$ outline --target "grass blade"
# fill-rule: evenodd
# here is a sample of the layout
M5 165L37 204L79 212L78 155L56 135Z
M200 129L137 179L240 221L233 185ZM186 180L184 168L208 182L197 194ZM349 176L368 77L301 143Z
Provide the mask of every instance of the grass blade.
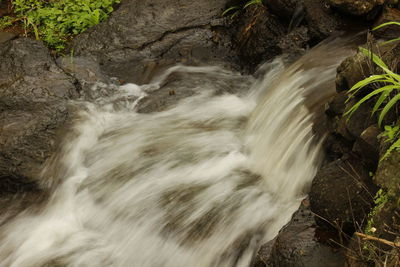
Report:
M373 28L372 31L379 29L383 27L385 27L389 25L396 25L400 26L400 22L390 21L392 22L387 22L379 25Z
M244 7L245 8L246 8L251 5L256 4L262 4L262 0L252 0L248 2L247 2Z
M400 41L400 37L398 38L392 39L384 42L381 44L386 44L398 41Z
M234 10L240 9L240 7L238 6L233 6L225 10L222 14L222 16L224 16L228 14L230 12Z
M386 99L389 95L389 93L386 93L386 92L382 94L377 101L374 106L372 111L371 116L379 109L382 104Z
M378 125L380 126L382 122L383 119L387 113L400 99L400 94L398 94L395 96L389 101L381 112L379 116Z
M387 80L385 75L373 75L369 77L356 83L348 92L351 92L366 86L372 83L375 83L379 81L387 81Z

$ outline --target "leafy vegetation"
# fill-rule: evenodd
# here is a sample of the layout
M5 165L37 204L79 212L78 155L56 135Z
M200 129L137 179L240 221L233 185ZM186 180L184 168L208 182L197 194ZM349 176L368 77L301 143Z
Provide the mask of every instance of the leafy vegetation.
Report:
M377 30L384 27L391 25L395 25L400 26L400 22L390 21L392 22L387 22L379 25L373 28L372 30ZM386 42L383 43L389 43L393 42L398 41L400 40L400 37L394 39L392 39Z
M393 126L385 125L385 130L383 134L381 135L387 137L387 142L389 142L392 144L391 145L386 152L382 158L382 160L386 158L393 150L400 150L400 126L398 122L397 125Z
M374 202L375 206L369 214L368 218L369 217L365 231L366 234L371 234L372 236L376 230L375 226L374 228L374 223L373 218L384 206L388 201L389 199L389 195L381 189L379 189L374 198Z
M21 21L27 33L33 33L36 38L42 40L50 47L58 51L63 50L67 41L74 35L78 34L106 19L113 10L113 5L120 2L120 0L59 0L53 1L31 0L14 0L12 3L15 17L5 17L0 20L0 28L9 27L12 21Z
M370 59L374 65L378 67L374 74L355 84L348 92L348 101L356 96L361 98L343 115L350 117L362 105L367 102L372 102L373 104L371 115L377 114L377 121L379 126L384 128L384 132L380 136L386 137L386 141L391 144L382 157L381 161L390 155L393 150L400 150L400 121L397 117L400 100L400 75L389 68L381 58L368 49L363 48L359 48L360 52ZM374 201L374 207L369 214L367 224L364 229L360 229L360 233L354 233L358 237L362 245L362 248L357 256L364 260L377 266L398 266L399 260L400 245L396 237L398 238L398 223L392 214L397 214L400 201L398 188L390 186L386 187L382 185L386 190L380 189L375 196ZM400 22L388 22L375 27L374 30L391 25L400 26ZM384 44L396 41L400 41L400 38L395 38L384 43ZM393 237L388 239L387 234ZM389 112L395 113L388 116Z
M225 16L230 15L231 19L232 18L239 14L240 11L252 5L262 5L262 0L251 0L242 4L233 6L226 9L222 14L222 16Z
M349 99L353 97L362 89L373 84L382 85L382 86L368 94L360 100L351 108L344 114L350 117L359 107L363 103L375 96L380 95L373 108L372 113L373 114L380 110L379 113L378 124L381 125L383 120L388 112L390 111L400 99L400 75L393 72L388 67L377 55L370 51L364 48L359 48L362 53L367 56L371 58L373 62L381 68L384 72L384 74L379 74L373 75L355 84L349 91ZM380 109L384 103L385 103L383 109ZM386 100L390 100L386 102Z
M382 70L383 74L376 74L366 78L356 84L348 91L349 95L347 102L356 95L364 88L369 88L373 86L377 88L362 98L343 115L350 117L360 106L371 99L376 98L376 100L372 110L372 115L379 112L378 121L378 125L382 127L382 123L388 112L396 108L400 101L400 75L392 71L383 61L378 55L367 49L360 47L359 49L361 53L368 57ZM382 160L388 156L394 149L400 149L400 145L399 122L397 121L393 127L389 125L384 126L385 130L384 134L392 144L381 159ZM374 30L390 25L400 25L398 22L388 22L375 27ZM389 41L390 42L400 40L400 37Z

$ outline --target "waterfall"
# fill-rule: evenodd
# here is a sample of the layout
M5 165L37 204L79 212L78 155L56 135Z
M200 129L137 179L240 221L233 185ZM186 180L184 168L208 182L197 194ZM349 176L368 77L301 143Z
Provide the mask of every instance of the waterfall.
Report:
M174 66L145 85L128 84L121 86L98 84L92 88L91 98L70 102L77 114L62 143L62 147L49 161L43 171L43 185L54 188L49 199L41 208L21 213L0 228L0 266L24 267L39 266L127 266L171 267L248 266L261 244L272 239L288 221L305 195L321 160L320 141L314 136L312 128L315 106L332 93L337 64L348 54L348 49L337 40L316 47L288 67L281 57L263 65L255 78L215 67ZM191 95L151 113L139 112L158 90L166 90L166 86L173 89L172 99L183 93Z

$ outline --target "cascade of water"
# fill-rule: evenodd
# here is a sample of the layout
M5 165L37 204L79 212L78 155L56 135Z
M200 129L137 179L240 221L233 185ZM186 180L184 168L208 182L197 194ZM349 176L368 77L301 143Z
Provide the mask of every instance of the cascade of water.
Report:
M190 67L180 66L172 68L149 85L124 85L110 98L98 97L97 101L74 103L81 109L78 120L67 135L62 149L49 164L44 172L44 176L52 176L60 181L49 200L40 212L21 214L0 229L0 266L24 267L35 266L199 266L248 266L261 243L272 239L297 208L318 167L320 149L317 140L313 137L311 105L332 92L326 89L325 84L333 81L337 64L348 52L343 46L332 44L318 47L287 69L279 58L263 67L268 70L259 80L214 67ZM136 112L141 99L164 84L170 73L180 72L182 82L174 82L174 91L192 90L195 94L164 111L145 114ZM105 85L99 85L95 90L105 89Z

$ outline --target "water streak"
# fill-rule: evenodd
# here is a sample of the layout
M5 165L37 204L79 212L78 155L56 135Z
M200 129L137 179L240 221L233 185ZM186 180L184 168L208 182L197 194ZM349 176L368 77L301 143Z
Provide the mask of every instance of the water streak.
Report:
M169 267L248 266L260 245L273 238L295 210L306 193L320 161L319 141L313 135L311 106L332 93L325 85L333 82L336 66L347 53L347 48L336 43L320 46L288 68L278 59L266 65L259 71L265 73L259 79L230 72L217 67L193 67L177 66L168 70L150 84L141 86L130 84L119 87L101 84L93 88L94 102L80 101L74 104L80 111L76 122L65 137L62 150L49 162L43 173L47 181L59 181L50 199L40 212L25 212L1 228L0 266L24 267L31 266L163 266ZM164 88L173 73L181 74L173 89L178 93L188 90L194 92L193 96L184 99L160 112L146 113L135 112L143 99ZM105 96L100 93L112 89L114 94Z

